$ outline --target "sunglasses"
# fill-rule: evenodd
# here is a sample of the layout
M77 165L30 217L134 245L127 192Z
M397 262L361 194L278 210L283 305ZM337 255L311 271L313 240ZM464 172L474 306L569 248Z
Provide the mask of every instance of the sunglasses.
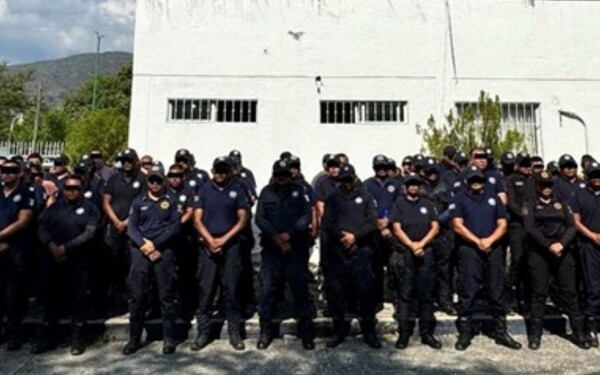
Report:
M167 176L169 178L183 178L184 176L184 174L182 173L168 173Z
M228 174L230 173L230 169L228 168L215 168L214 174Z
M541 183L538 185L542 188L553 188L553 183Z
M542 170L544 167L544 165L542 164L532 164L531 167L535 169L541 168Z
M3 174L19 174L20 172L20 168L16 167L2 167L4 168L0 168L0 173Z
M188 164L189 162L189 160L185 158L176 158L175 162L177 163L181 163Z
M144 166L152 166L153 163L151 162L142 162L141 164Z
M483 153L476 153L478 154L474 154L473 157L475 159L488 159L487 154Z
M57 167L65 166L65 163L63 162L54 162L54 166Z
M131 158L122 158L119 160L123 163L129 163L133 164L134 160Z
M98 154L90 154L90 158L95 159L100 159L102 158L102 154L96 153Z
M477 178L472 178L467 181L468 184L483 184L485 183L485 179Z
M39 178L43 177L43 174L41 173L33 173L30 175L34 178Z
M162 178L156 177L151 177L148 179L148 183L151 185L158 184L158 185L162 185L164 181L163 180Z
M82 187L81 185L65 185L64 188L65 191L73 192L77 191L81 191Z

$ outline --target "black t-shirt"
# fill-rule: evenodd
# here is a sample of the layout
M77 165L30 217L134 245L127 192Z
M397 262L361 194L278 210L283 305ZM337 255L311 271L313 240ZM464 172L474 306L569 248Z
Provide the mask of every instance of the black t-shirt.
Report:
M131 205L133 201L140 193L145 192L147 188L146 186L145 175L138 173L131 177L127 177L123 174L114 174L109 180L104 190L104 195L108 195L112 197L112 201L111 205L117 217L121 220L125 220L128 216Z
M412 241L419 241L424 238L426 234L430 231L432 223L437 220L437 213L435 208L429 199L422 197L415 200L414 201L405 196L402 196L395 201L390 218L391 223L400 223L402 229Z
M573 213L578 213L581 217L582 224L591 231L596 233L600 233L600 194L596 194L589 188L576 190L572 199L570 202L570 206Z

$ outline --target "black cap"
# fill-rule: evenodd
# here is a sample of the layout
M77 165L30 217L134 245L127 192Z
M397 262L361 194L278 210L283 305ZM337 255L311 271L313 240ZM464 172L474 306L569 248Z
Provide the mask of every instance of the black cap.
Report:
M273 165L272 170L272 175L275 176L283 175L287 175L291 176L291 172L289 164L287 160L281 160L281 159L276 161Z
M120 161L127 160L138 161L139 159L138 155L136 150L132 148L126 148L121 154L118 158L117 160L122 160Z
M575 160L571 155L567 154L563 154L559 159L558 163L560 168L571 167L577 167L577 164Z
M457 151L454 156L453 161L459 164L461 164L465 163L469 161L469 157L468 156L465 152L461 151Z
M386 156L381 154L375 155L372 161L372 166L373 168L380 167L387 167L388 165L388 161Z
M281 160L289 159L292 155L292 153L288 151L285 151L281 153L279 159L280 157L280 161Z
M551 173L547 171L543 171L541 172L535 173L533 176L534 183L537 185L548 184L552 184L553 182L553 178Z
M531 165L531 158L529 154L524 152L520 152L516 157L516 162L517 166L523 165L527 165L527 164Z
M63 154L61 154L61 155L53 160L54 166L68 166L70 161L67 155Z
M469 181L473 179L478 179L485 180L485 179L483 171L475 166L469 166L466 170L465 174L465 178L468 182Z
M225 167L229 169L233 168L233 163L231 159L227 156L223 156L216 158L213 162L213 169L217 169L219 167Z
M329 157L327 161L326 162L327 167L337 167L341 166L341 162L339 158L335 155L331 154L329 154Z
M600 164L594 161L590 163L589 163L585 171L586 176L589 178L600 178Z
M177 161L178 160L184 160L188 162L189 162L192 160L192 156L191 152L187 149L180 149L176 151L174 159Z
M396 161L394 159L390 158L388 158L388 168L392 169L396 169L397 167Z
M402 161L402 165L409 164L411 164L412 166L413 161L413 157L409 155L408 155L404 157Z
M419 175L417 173L411 172L403 177L404 181L404 185L408 185L415 184L421 185L423 182L423 181Z
M500 161L502 165L510 165L515 164L515 155L510 151L506 151L502 153L500 157Z
M345 179L350 177L355 178L356 176L355 170L353 166L351 164L347 164L340 168L339 179Z
M532 164L534 163L538 163L543 164L544 162L542 157L538 155L533 155L535 156L531 156L531 160Z
M450 159L453 159L454 156L457 151L456 147L452 145L448 145L444 147L442 152L443 156L444 156Z
M298 156L294 155L291 155L287 160L289 164L289 167L292 168L300 169L301 165L301 160Z
M149 178L152 176L158 176L164 179L165 176L164 171L164 167L162 163L160 161L156 160L157 161L153 161L152 166L149 168L147 176Z
M242 156L242 155L240 151L236 149L230 151L229 156L230 158L240 160L241 162Z
M334 157L336 155L334 155L330 153L327 153L323 155L322 160L322 164L326 164L330 158Z
M439 170L439 166L436 159L433 157L426 157L423 166L423 170L427 173L431 173L438 172Z
M546 170L552 174L557 174L560 172L558 164L556 161L550 161L546 166Z
M582 168L584 167L586 163L594 162L596 161L594 157L588 154L584 154L581 158L581 162L580 164Z

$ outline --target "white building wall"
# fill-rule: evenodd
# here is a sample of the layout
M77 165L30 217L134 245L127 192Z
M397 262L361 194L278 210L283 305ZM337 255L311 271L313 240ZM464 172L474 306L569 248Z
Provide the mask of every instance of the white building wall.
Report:
M213 158L235 148L242 150L245 164L254 170L261 184L266 183L272 163L282 150L288 150L302 157L305 172L309 178L318 171L322 153L346 151L362 176L370 175L371 156L381 152L397 158L417 152L423 143L415 131L415 123L424 124L432 113L439 121L456 101L475 101L481 89L499 96L505 102L539 102L542 126L540 150L547 159L568 151L578 157L584 150L583 127L572 120L559 121L558 108L575 112L585 119L589 128L591 152L599 152L600 148L593 140L600 134L594 124L600 121L600 111L595 103L600 93L600 51L599 3L574 1L536 1L532 8L527 0L449 0L450 18L444 0L270 0L138 0L137 7L130 142L141 153L151 153L168 164L177 148L186 147L196 154L200 166L208 168ZM197 123L167 123L167 102L169 98L258 99L258 122L253 124ZM320 125L319 100L408 100L408 125ZM321 76L323 85L319 94L315 83L315 76ZM288 32L303 33L297 40ZM454 63L450 40L454 46Z

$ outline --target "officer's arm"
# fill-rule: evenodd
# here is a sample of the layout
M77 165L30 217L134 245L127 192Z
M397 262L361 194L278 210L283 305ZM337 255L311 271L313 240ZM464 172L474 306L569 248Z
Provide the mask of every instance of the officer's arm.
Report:
M565 219L565 223L566 229L561 238L560 242L565 248L570 245L575 238L576 234L576 230L574 225L572 216L568 207L563 206L563 214Z
M139 248L143 246L145 242L142 234L138 227L139 219L138 214L139 216L139 211L137 203L134 201L130 210L129 217L129 224L127 230L127 234L135 246Z
M440 226L438 221L432 221L431 223L431 227L430 229L420 242L425 246L429 245L438 234L440 230Z
M497 196L502 203L502 204L506 205L508 200L507 195L505 191L501 191L497 193Z
M63 245L68 257L72 254L74 250L78 248L82 245L93 239L97 229L100 219L100 214L94 207L89 214L88 220L85 228L83 232L73 239L69 241Z
M394 222L392 225L393 233L396 237L403 245L407 247L412 248L413 244L413 242L407 234L403 231L402 226L400 222Z
M538 230L535 226L535 221L531 211L531 207L526 203L522 209L522 215L526 232L531 238L541 246L545 248L549 248L552 242L545 237L542 232Z
M573 212L573 219L576 231L578 232L592 241L596 242L597 238L597 234L593 232L583 224L580 213Z
M319 221L323 220L324 215L325 211L325 202L321 200L319 200L316 202L315 209L316 207L317 216Z
M339 239L342 235L342 231L340 227L336 225L336 219L333 207L334 205L330 199L328 199L328 204L323 206L322 220L321 224L323 233L331 238Z
M193 207L189 206L185 207L185 208L180 220L181 224L184 224L192 220L194 211Z
M255 219L256 224L263 234L267 235L268 237L272 237L278 234L278 232L267 217L266 218L264 207L264 203L267 194L263 191L258 201L257 209Z
M170 210L170 214L167 220L168 225L164 228L159 237L155 238L153 242L155 248L162 250L169 240L173 237L179 232L180 228L180 220L178 212L176 203L171 201Z
M17 220L6 227L0 232L0 241L5 241L27 227L33 219L33 210L30 208L24 208L19 211L18 215Z
M200 235L204 241L208 243L212 242L214 239L202 221L203 217L203 209L201 208L196 208L194 211L194 218L193 223L196 230Z
M507 185L507 193L508 203L503 202L507 207L510 213L511 217L522 217L521 212L522 214L522 209L517 203L516 195L517 195L514 183L509 182Z
M38 233L38 237L43 248L46 249L52 240L52 237L48 229L49 229L48 210L40 216L39 222Z
M234 237L242 231L248 223L249 213L248 209L241 208L237 210L237 222L222 238L225 243Z
M112 206L112 195L108 194L104 194L103 197L102 207L104 212L108 219L111 224L114 225L120 221L113 209Z
M478 244L480 240L477 236L470 231L464 224L464 219L461 217L456 217L452 219L452 225L454 230L459 236L468 241L474 244Z
M298 198L303 200L303 211L301 216L290 230L289 235L293 237L294 236L307 233L308 228L311 223L312 219L312 209L310 205L307 201L302 198Z
M496 222L496 227L494 231L488 238L492 243L494 243L501 239L506 233L507 231L507 219L505 218L498 218Z
M366 207L364 219L364 224L358 228L355 234L354 234L357 240L360 238L367 236L378 230L377 222L378 218L377 211L374 199L369 193L365 199L366 203Z

